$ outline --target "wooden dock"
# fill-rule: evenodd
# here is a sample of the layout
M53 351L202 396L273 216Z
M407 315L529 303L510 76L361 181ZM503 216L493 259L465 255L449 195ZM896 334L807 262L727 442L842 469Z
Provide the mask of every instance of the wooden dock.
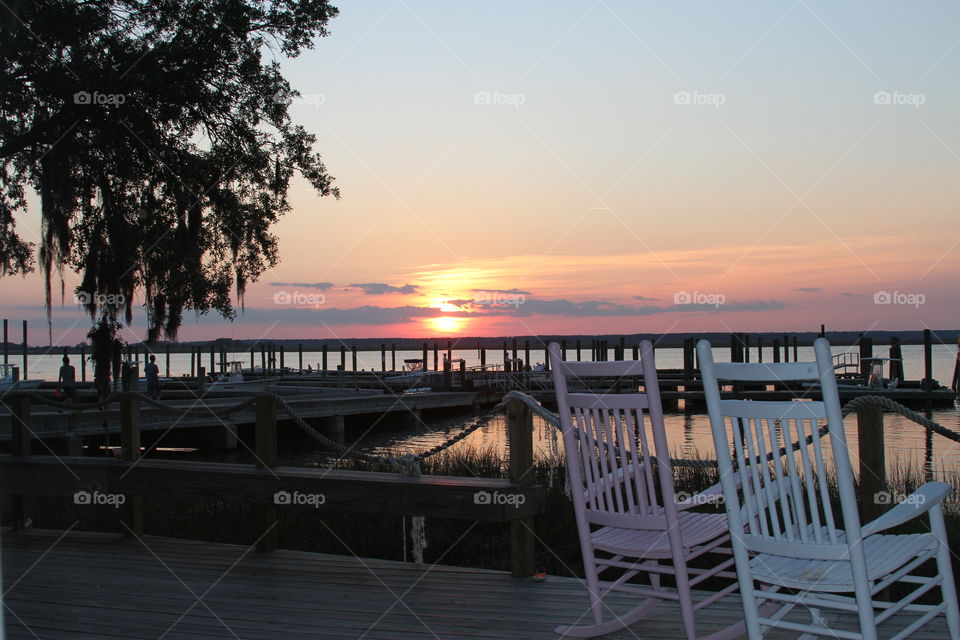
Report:
M342 390L321 389L313 393L301 393L284 397L286 401L302 418L310 420L341 420L347 416L378 416L389 413L418 415L425 410L473 407L477 394L473 392L435 392L403 395ZM32 431L39 438L60 438L70 435L79 437L100 435L104 433L119 433L121 405L114 403L102 411L71 412L38 405L32 411ZM225 425L233 426L251 424L255 421L255 409L251 407L230 415L227 419L198 416L181 416L142 405L140 409L140 429L144 432L166 432L170 430L209 429L221 432ZM209 407L215 411L236 404L246 396L236 394L229 397L198 397L169 400L168 404L185 409ZM0 441L10 440L10 412L5 406L0 412Z
M3 583L7 639L164 639L235 638L271 640L289 638L359 639L466 639L555 640L554 625L574 623L587 613L587 593L579 579L551 577L545 582L512 578L504 572L436 565L424 565L286 550L258 553L249 547L146 536L140 539L72 530L3 534ZM647 620L624 632L604 637L611 639L682 638L678 612L665 603ZM709 633L741 618L738 598L731 596L703 616L702 630ZM947 636L942 617L915 636L921 640L941 639ZM629 597L613 600L615 609L629 604ZM770 633L769 640L793 636Z

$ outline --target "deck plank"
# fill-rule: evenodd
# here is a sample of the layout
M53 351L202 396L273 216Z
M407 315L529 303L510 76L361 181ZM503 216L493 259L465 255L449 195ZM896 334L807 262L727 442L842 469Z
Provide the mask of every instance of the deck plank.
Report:
M553 626L575 622L587 609L587 596L580 580L551 576L545 583L513 579L505 572L438 565L434 567L352 557L284 550L261 555L242 546L150 537L137 541L105 533L36 531L26 534L3 534L3 587L6 591L6 638L127 638L157 640L240 638L255 640L306 638L409 640L413 638L460 639L554 639ZM608 639L653 638L664 640L682 637L678 612L671 604L662 604L649 619ZM738 600L733 596L703 615L702 632L717 630L741 617ZM946 637L942 620L916 637L929 640ZM624 595L613 602L616 608L626 609L632 600ZM791 637L771 634L770 638Z

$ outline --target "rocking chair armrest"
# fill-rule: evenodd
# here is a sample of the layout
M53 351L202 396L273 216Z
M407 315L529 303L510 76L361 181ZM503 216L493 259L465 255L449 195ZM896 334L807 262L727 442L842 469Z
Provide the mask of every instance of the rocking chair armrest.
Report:
M863 538L879 532L902 524L916 518L944 500L951 491L951 485L944 482L930 482L923 485L884 514L862 527L861 531Z

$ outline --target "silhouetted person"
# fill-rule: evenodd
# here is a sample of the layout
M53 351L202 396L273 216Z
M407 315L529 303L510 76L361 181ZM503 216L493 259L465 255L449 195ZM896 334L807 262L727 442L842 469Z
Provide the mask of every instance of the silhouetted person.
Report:
M152 354L149 359L150 361L144 366L144 371L147 387L147 394L155 399L160 397L159 368L155 363L156 357Z
M63 363L59 371L58 381L65 401L72 400L74 393L74 386L76 374L74 366L71 365L69 357L65 356L62 358Z

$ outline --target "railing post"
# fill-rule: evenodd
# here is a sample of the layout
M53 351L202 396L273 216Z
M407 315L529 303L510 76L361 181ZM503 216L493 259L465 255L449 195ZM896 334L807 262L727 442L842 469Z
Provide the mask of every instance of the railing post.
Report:
M864 523L870 522L884 512L891 501L879 498L887 489L885 466L885 451L883 425L883 414L880 406L870 405L857 409L859 465L862 519Z
M960 338L958 338L957 345L957 349L954 372L952 378L951 388L955 391L960 391Z
M126 395L121 398L120 405L120 420L121 444L123 460L130 463L135 463L140 457L141 440L140 425L139 400L135 397ZM121 521L125 524L122 534L126 537L143 536L143 496L128 495L121 512Z
M257 468L268 469L277 465L276 401L274 397L265 395L257 398L255 412L256 416L255 431L255 451ZM256 547L258 552L272 551L278 547L278 531L277 510L275 504L258 504L254 506L255 514L256 531L258 538Z
M19 395L14 395L7 401L11 411L11 455L15 458L31 456L32 432L30 428L30 401L27 396ZM31 500L29 496L13 495L12 503L14 523L13 527L15 531L28 531L32 525L32 517Z
M530 408L520 400L514 400L507 405L507 422L510 464L510 479L514 482L531 482L533 461L532 415ZM534 570L534 516L511 520L511 571L514 578L532 577Z

